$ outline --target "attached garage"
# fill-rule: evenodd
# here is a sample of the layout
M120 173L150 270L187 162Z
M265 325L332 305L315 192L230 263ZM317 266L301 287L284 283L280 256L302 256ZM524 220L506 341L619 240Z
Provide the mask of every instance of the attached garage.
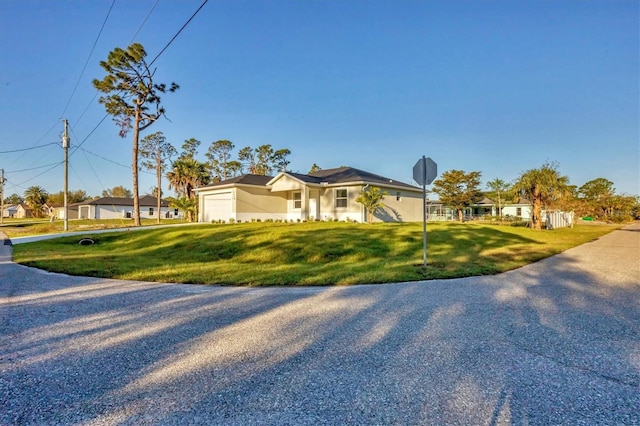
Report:
M232 215L232 191L227 192L210 194L204 194L202 200L202 205L201 209L203 216L203 222L208 223L220 220L228 222Z

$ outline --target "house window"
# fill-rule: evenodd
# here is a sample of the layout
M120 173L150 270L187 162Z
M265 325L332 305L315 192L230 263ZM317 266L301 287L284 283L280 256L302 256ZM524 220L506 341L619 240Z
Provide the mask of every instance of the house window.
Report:
M348 203L348 198L347 189L337 189L335 193L335 207L338 208L346 208Z
M301 192L297 192L293 193L293 208L296 209L301 209L302 205L301 196Z
M174 216L177 217L179 216L179 209L174 209Z
M401 192L397 192L396 195L396 200L399 201L401 200Z
M522 217L522 209L521 207L517 207L516 210L516 216L521 217Z
M154 214L154 208L150 207L149 210L149 216L153 216Z

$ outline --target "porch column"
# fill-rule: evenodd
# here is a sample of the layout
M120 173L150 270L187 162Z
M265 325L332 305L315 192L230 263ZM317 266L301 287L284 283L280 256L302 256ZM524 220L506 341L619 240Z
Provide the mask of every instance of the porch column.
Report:
M301 191L301 215L300 219L302 220L306 220L308 219L309 207L309 193L307 188L302 186Z

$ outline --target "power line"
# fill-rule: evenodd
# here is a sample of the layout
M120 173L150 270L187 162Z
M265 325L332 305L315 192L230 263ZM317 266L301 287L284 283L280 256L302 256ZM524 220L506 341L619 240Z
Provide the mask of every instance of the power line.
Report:
M107 158L98 154L96 154L90 151L83 148L79 149L84 152L82 153L90 154L94 156L114 164L122 167L130 169L132 165L126 165Z
M146 23L149 18L152 14L160 0L156 0L154 4L132 38L130 43L132 43L135 39ZM95 100L99 93L97 90L96 92L85 108L80 115L74 122L74 126L78 124L82 119L89 108L93 105ZM105 19L105 24L112 8L116 1L114 0L108 13ZM102 33L102 27L100 31ZM98 37L101 35L99 33ZM88 64L89 57L87 61ZM104 22L103 27L104 29ZM94 45L95 48L95 42ZM85 66L86 69L86 63Z
M193 14L178 31L173 37L148 65L151 66L164 52L172 43L191 21L199 12L204 6L208 1L209 0L204 0L204 1L200 6Z
M112 10L115 4L115 0L113 0L111 5L104 20L97 36L93 44L80 74L72 92L67 102L61 115L61 117L64 117L68 107L75 93L87 67L90 59L93 53L99 39L106 24Z
M59 161L61 162L56 163L51 167L43 172L31 178L24 181L19 184L14 184L14 186L17 186L22 187L22 185L35 179L45 174L59 166L63 165L63 161Z
M209 0L205 0L200 6L185 23L172 38L148 65L151 66L164 52L193 19L205 5ZM106 119L109 114L106 114L100 121L79 145L74 147L75 148L70 154L70 156L74 154L78 148L87 141L87 140L91 135L102 123ZM157 5L157 2L156 2L136 33L137 34L140 30ZM85 110L82 115L85 113L89 106ZM97 92L92 101L97 96Z
M14 150L0 151L0 154L14 153L17 152L27 151L36 149L52 145L56 145L59 143L55 142L51 142L53 143L44 144L44 145L35 146L28 148L18 149Z
M76 91L82 76L87 66L94 49L108 19L115 3L115 0L113 0L106 17L95 41L78 80L66 105L62 115L65 113ZM166 50L187 26L206 4L209 0L205 0L154 58L149 64L150 67ZM72 148L74 148L69 154L71 157L85 143L110 114L106 114L94 127L80 143ZM25 183L35 179L62 164L61 162L51 164L52 167L37 175L23 182ZM132 39L136 37L157 5L159 0L157 0L137 31ZM90 103L79 117L82 118L95 99L97 92ZM57 121L36 143L43 139L58 123ZM19 171L28 171L46 167L48 166L35 167ZM35 147L16 151L27 151L33 149L40 148ZM57 145L57 143L53 143L42 146ZM77 120L75 125L79 124ZM15 151L6 151L10 153ZM17 183L13 185L19 186ZM108 161L112 161L105 158Z
M146 23L146 22L153 12L159 2L159 0L156 0L156 1L147 15L136 32L132 38L130 42L130 45L134 41L138 34Z
M5 173L19 173L27 171L31 171L40 169L45 168L50 166L59 164L59 162L55 162L57 163L51 163L44 165L36 167L32 167L24 169L18 170L8 171Z
M82 141L80 144L76 145L73 150L70 154L70 156L74 154L89 138L98 128L102 123L109 115L108 113L103 116L103 117L97 124Z

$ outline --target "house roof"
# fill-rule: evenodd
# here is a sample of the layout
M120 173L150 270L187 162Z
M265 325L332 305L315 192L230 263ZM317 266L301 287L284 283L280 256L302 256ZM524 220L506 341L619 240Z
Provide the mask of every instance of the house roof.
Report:
M123 206L133 206L133 198L117 197L103 197L98 199L83 203L79 203L79 205L106 205L110 206L114 205ZM157 206L157 198L149 195L145 195L139 198L139 205L142 206L154 207ZM169 203L165 200L161 200L161 207L168 207Z
M327 184L332 185L360 183L410 189L415 191L419 189L418 187L411 185L372 173L350 167L342 167L338 168L322 170L308 174L304 174L289 172L282 172L277 177L247 174L225 180L199 188L196 190L212 189L242 184L246 185L265 186L270 186L282 176L289 176L306 184L321 185Z
M497 203L485 195L481 200L475 203L475 205L492 205Z
M249 174L245 174L243 175L228 179L205 186L197 188L198 191L204 189L221 187L229 185L239 184L261 186L265 186L269 181L273 179L273 176L268 176Z
M389 186L390 185L402 187L415 190L417 187L412 185L369 172L351 167L341 167L339 168L322 170L309 174L308 176L313 179L314 183L318 181L333 184L359 182Z

